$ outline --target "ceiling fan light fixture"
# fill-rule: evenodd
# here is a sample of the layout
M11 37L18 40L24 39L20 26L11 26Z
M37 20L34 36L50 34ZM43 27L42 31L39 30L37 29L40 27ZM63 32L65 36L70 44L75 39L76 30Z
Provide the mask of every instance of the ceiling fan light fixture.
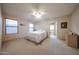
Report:
M41 18L44 14L44 12L38 11L39 12L34 11L33 14L36 18Z

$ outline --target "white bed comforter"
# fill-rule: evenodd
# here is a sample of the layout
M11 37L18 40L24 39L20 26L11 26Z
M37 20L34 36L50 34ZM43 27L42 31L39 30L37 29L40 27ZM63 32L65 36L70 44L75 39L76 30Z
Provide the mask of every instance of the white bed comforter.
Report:
M36 41L34 42L38 43L45 38L46 38L47 35L46 31L40 30L37 31L27 32L27 37L26 38L31 40L32 41Z

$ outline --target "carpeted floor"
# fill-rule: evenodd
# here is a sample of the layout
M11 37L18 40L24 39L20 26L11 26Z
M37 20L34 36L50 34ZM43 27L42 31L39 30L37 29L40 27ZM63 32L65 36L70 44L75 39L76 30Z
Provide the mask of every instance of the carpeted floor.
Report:
M54 36L50 36L52 37L46 39L41 45L35 45L35 44L24 39L19 39L11 41L9 41L3 44L2 53L5 54L14 54L14 55L18 54L25 55L23 54L30 55L69 55L74 54L75 55L79 54L79 49L72 48L67 46L65 42L58 39Z

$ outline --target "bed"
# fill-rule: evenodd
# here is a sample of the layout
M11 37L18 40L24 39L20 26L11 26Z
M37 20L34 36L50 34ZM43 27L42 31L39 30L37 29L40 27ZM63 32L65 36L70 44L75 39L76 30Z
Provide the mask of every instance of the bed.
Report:
M42 43L47 36L47 32L43 30L39 30L35 31L31 31L27 32L26 39L37 44L38 44Z

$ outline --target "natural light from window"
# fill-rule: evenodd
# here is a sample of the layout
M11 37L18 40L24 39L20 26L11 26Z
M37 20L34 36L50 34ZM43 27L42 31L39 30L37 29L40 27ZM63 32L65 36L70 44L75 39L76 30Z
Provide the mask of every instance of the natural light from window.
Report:
M18 29L17 25L18 27L18 22L16 20L6 19L6 34L10 34L17 33L17 27Z
M31 33L34 29L34 24L29 24L29 30Z

